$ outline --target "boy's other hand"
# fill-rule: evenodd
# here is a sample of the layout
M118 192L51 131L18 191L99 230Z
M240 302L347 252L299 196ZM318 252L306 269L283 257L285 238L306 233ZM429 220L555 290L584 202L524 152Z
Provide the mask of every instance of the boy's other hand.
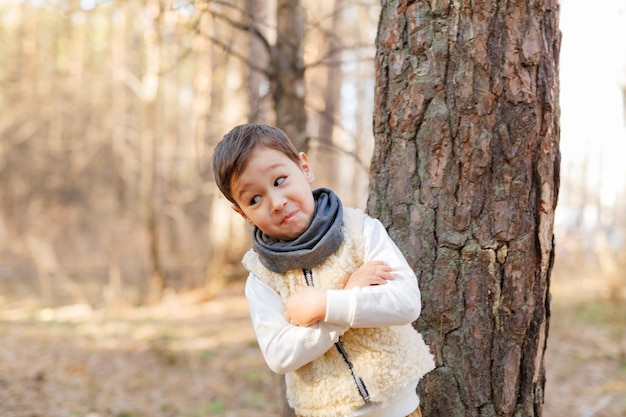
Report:
M293 325L305 327L309 326L319 321L324 320L326 313L326 291L313 287L297 286L295 294L290 297L284 304L285 316L286 320Z
M344 289L348 289L358 287L362 287L385 284L387 280L392 280L394 279L391 273L391 269L384 261L372 261L364 264L351 275L345 285Z

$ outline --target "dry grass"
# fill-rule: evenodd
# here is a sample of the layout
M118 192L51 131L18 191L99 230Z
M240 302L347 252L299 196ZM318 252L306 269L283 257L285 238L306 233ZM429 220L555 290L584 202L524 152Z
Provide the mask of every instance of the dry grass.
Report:
M185 305L176 300L170 300L157 308L110 311L92 311L86 306L72 306L53 310L29 311L22 309L5 310L0 313L0 417L167 417L236 416L256 417L277 415L273 400L278 394L277 379L262 362L249 321L245 300L239 295L225 294L211 302L198 305Z
M552 278L552 314L545 362L547 375L546 395L544 411L544 417L572 416L577 417L626 417L626 268L616 255L609 266L606 257L597 257L577 251L573 253L562 253L557 258Z

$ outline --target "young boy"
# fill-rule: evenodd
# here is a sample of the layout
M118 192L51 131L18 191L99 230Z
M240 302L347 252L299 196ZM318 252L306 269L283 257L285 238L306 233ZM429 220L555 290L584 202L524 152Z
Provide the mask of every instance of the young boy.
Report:
M416 276L380 222L357 209L343 208L340 200L332 191L322 188L312 191L310 187L314 177L306 155L298 153L284 131L270 126L249 124L234 127L217 146L213 158L215 180L221 192L233 203L233 207L253 228L253 249L244 256L243 264L250 271L245 291L256 336L267 364L276 373L285 374L289 403L301 417L392 417L421 416L416 388L421 377L434 368L433 358L419 333L410 325L420 315L421 301Z

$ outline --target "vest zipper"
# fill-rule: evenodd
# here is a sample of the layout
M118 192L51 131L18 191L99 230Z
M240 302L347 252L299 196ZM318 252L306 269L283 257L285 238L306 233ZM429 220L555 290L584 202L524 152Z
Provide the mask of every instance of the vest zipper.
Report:
M360 395L365 402L366 403L370 402L369 394L365 384L361 377L359 377L354 368L352 363L349 358L347 351L346 351L340 336L338 341L334 344L343 358L349 369L358 391ZM307 286L313 287L314 285L312 273L312 270L308 269L303 269L305 279Z

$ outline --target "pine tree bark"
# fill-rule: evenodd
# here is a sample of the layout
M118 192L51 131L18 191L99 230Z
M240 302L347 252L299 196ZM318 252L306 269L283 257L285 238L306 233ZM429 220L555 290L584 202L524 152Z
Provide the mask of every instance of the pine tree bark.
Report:
M425 416L541 416L545 378L543 362L549 323L549 283L554 253L553 222L559 183L559 151L558 60L560 41L557 0L502 2L491 1L421 2L399 0L383 2L377 40L376 72L377 82L374 121L375 147L372 160L368 206L369 213L381 219L418 274L424 308L416 327L423 333L436 357L437 368L421 382L419 391Z

